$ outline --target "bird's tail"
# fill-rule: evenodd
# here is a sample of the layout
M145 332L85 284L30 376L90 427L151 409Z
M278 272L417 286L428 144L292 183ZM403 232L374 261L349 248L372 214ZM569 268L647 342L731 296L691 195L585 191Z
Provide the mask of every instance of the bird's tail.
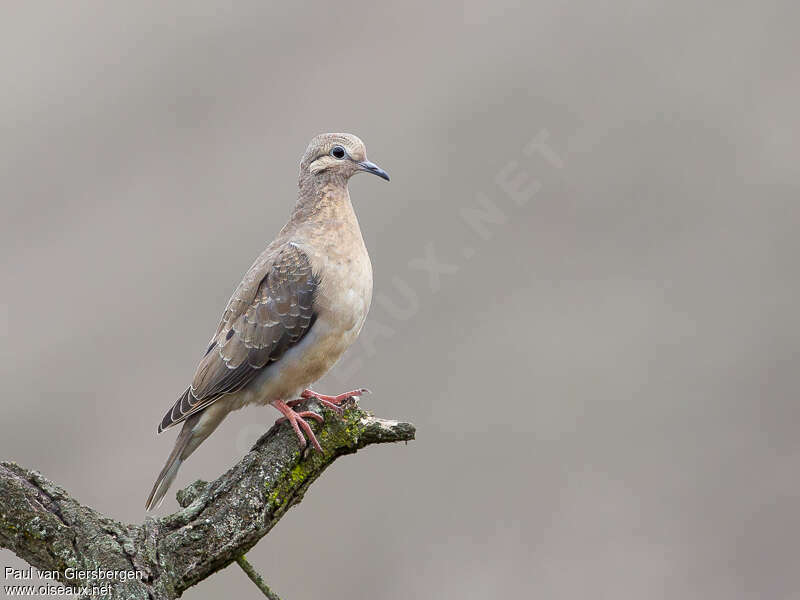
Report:
M147 499L145 506L147 512L156 509L161 503L166 493L173 482L182 463L208 434L201 437L197 435L200 431L194 431L203 412L193 415L185 420L183 427L176 440L175 445L158 477Z

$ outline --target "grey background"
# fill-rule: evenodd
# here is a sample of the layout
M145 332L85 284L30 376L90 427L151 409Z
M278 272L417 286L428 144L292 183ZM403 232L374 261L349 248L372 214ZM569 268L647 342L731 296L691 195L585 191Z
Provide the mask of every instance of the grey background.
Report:
M316 389L330 393L365 385L376 392L362 403L380 415L415 421L419 440L406 446L377 447L338 462L249 556L284 598L798 598L800 537L797 272L800 129L799 9L792 2L585 2L381 4L343 1L311 4L225 3L7 3L0 28L0 194L2 205L2 425L0 456L43 471L91 506L121 520L140 521L144 499L173 442L173 432L155 437L156 423L190 378L235 283L287 217L295 198L297 166L308 139L322 131L351 131L366 140L370 158L391 172L392 183L361 176L350 187L374 266L376 296L361 342ZM183 467L177 485L220 475L279 414L267 407L234 413ZM259 597L243 574L234 566L186 592L185 598ZM521 205L497 183L507 169L538 190ZM450 267L433 279L418 262L428 251ZM549 152L523 150L536 138L547 139ZM2 550L0 566L22 564Z

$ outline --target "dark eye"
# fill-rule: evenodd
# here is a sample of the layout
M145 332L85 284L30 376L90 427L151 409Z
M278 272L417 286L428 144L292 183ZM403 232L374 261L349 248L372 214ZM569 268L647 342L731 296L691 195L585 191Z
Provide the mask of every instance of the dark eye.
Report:
M331 156L337 159L343 159L346 155L345 149L341 146L337 145L332 148L330 152Z

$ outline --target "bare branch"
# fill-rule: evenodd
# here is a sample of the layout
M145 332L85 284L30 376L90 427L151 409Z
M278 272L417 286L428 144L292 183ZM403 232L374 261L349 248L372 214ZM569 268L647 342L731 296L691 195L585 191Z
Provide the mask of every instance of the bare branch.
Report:
M0 463L0 547L8 548L40 570L58 571L64 584L72 586L111 586L111 595L104 598L147 599L173 599L188 588L240 558L272 529L289 508L300 502L307 489L334 460L371 444L414 440L415 430L413 424L376 418L352 403L341 419L312 401L308 403L311 410L327 412L324 425L313 425L324 452L299 451L296 436L287 425L271 428L236 466L211 483L198 481L177 494L182 509L163 518L147 519L141 524L122 524L78 503L68 493L39 474L12 463ZM139 573L125 580L97 577L97 570ZM89 590L83 597L98 595Z
M243 554L236 560L239 565L258 588L269 600L282 600L269 587L264 581L261 576L249 562Z

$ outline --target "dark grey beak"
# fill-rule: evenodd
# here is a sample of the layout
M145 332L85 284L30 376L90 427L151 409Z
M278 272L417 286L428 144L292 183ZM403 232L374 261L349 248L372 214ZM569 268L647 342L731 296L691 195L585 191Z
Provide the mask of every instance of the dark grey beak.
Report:
M390 180L388 173L382 169L377 165L367 160L358 163L360 170L376 175L388 181Z

